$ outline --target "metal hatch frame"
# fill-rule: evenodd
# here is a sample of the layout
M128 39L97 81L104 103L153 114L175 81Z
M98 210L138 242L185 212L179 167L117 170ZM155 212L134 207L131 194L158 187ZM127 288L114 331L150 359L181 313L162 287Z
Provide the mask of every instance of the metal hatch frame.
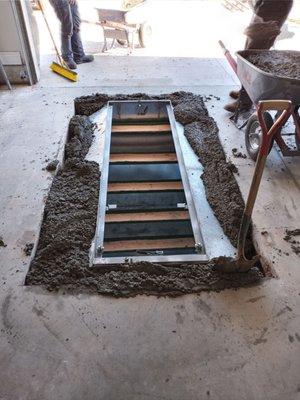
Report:
M146 262L167 264L196 263L207 263L209 260L205 252L205 247L193 198L187 173L176 127L176 122L171 101L167 100L123 100L119 101L109 101L107 107L107 113L105 130L104 135L104 146L101 175L100 180L100 190L97 217L97 221L95 237L90 250L90 266L117 265L115 264ZM109 257L102 257L104 246L105 217L107 209L107 196L110 152L113 115L114 112L113 107L124 103L132 103L141 105L141 117L143 114L142 104L153 103L157 105L158 117L160 114L162 105L166 106L166 114L170 124L172 136L176 153L188 209L194 237L196 251L200 254L164 255L147 255L131 256ZM121 117L120 106L117 111Z

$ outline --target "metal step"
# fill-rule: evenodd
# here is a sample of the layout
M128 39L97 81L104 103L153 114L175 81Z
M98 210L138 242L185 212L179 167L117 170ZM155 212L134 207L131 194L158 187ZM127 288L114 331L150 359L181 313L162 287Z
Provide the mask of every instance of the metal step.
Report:
M187 220L179 220L171 221L173 220L161 221L152 221L124 222L106 223L105 230L105 236L106 242L123 240L128 239L160 239L174 237L174 238L187 237L193 237L191 224L189 219Z
M176 191L153 191L149 192L145 191L123 192L119 193L116 192L108 193L107 198L107 212L130 212L141 211L148 212L152 210L155 211L164 211L181 210L187 208L185 194L183 190Z
M134 182L150 182L173 181L180 181L181 179L178 163L139 163L116 163L110 164L109 169L109 183Z

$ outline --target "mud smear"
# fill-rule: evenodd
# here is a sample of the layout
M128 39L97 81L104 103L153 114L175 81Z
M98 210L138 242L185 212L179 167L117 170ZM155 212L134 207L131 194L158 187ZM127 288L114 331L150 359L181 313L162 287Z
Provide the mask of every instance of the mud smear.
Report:
M45 169L49 172L53 172L56 171L57 165L58 167L59 161L57 160L53 160L51 161L50 161L47 165Z
M299 256L300 256L300 229L297 229L293 230L286 230L286 234L284 238L284 240L291 244L292 251Z
M249 61L260 69L266 72L282 77L291 78L300 80L300 52L292 51L282 51L272 50L274 51L252 52L247 56L247 60Z
M232 151L233 156L236 158L241 158L246 159L247 157L247 155L239 151L238 150L237 148L233 148Z
M26 243L23 249L24 252L26 256L30 256L34 247L34 243Z
M38 247L26 279L26 285L44 285L49 289L67 288L73 291L86 291L119 297L146 294L176 296L187 293L197 293L203 291L243 287L256 284L262 281L263 275L256 267L247 273L221 273L214 264L200 265L165 266L155 264L143 263L132 265L120 265L113 267L101 267L93 271L89 266L89 250L95 232L98 201L100 172L98 164L84 160L93 139L93 126L86 116L102 108L108 100L152 99L145 94L119 95L109 98L101 93L94 96L86 96L75 100L75 109L82 114L71 118L65 150L65 164L55 177L46 203ZM179 93L151 97L157 99L169 98L172 102L177 120L185 126L186 134L204 166L203 178L206 188L208 198L217 217L232 243L236 244L238 227L244 204L236 182L226 162L225 156L218 138L218 130L212 118L209 117L202 98L191 93Z

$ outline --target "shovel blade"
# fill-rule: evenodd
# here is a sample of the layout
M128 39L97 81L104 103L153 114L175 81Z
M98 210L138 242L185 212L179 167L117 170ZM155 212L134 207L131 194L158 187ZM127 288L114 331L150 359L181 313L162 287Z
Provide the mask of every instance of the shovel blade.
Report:
M212 260L215 265L216 269L220 271L221 272L229 273L240 272L247 272L259 261L259 257L257 256L250 260L248 260L244 258L235 258L222 256Z

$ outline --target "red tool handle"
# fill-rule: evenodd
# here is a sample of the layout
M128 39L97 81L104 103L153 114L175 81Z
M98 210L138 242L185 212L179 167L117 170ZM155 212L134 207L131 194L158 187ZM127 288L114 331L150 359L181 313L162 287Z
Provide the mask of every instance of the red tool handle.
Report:
M283 126L287 121L292 113L292 105L291 101L285 100L267 100L263 101L260 101L257 110L258 117L262 130L263 136L261 148L261 153L267 157L269 150L271 142L274 136L280 131ZM264 117L264 112L268 110L272 110L281 111L280 115L270 129L267 128Z
M237 73L237 63L235 59L233 57L229 51L225 46L223 42L220 39L218 42L224 53L224 54L232 68L233 68L234 72Z

